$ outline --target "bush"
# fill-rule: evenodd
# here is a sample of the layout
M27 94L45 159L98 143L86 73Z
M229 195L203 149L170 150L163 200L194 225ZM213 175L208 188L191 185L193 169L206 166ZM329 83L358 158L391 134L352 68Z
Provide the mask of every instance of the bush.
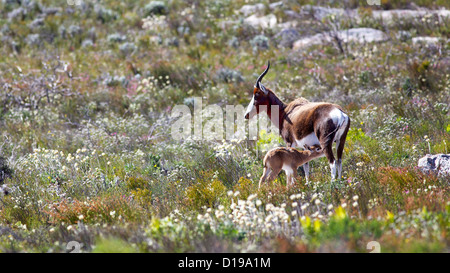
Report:
M164 15L168 14L168 8L164 2L160 1L152 1L144 7L144 12L146 16L153 15Z
M219 205L222 199L226 197L227 188L222 184L222 182L211 177L211 174L206 174L207 176L186 189L186 201L185 199L186 208L197 211L199 211L203 208L213 208Z

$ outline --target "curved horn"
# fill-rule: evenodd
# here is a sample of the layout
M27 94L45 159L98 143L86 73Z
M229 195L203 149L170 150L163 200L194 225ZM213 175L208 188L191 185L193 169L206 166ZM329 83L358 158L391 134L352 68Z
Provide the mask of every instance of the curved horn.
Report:
M267 67L263 73L259 76L256 82L256 86L260 89L264 91L265 91L265 88L263 87L261 87L260 83L261 81L268 71L270 67L270 61L268 61L268 63Z

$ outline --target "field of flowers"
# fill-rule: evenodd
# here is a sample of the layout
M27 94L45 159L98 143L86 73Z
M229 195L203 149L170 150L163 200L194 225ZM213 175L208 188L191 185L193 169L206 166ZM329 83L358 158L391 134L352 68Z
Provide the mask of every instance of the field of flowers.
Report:
M153 1L83 0L0 0L0 252L371 252L450 252L450 176L422 172L417 166L418 159L428 154L450 154L450 6L448 1L381 0L379 5L369 5L367 1L290 1L222 0L218 1L178 0ZM300 176L293 187L286 187L284 174L258 190L258 181L263 171L262 160L268 148L285 145L276 132L260 130L257 138L241 137L217 140L206 139L211 132L203 128L203 138L172 139L171 130L177 119L171 112L175 105L186 105L193 110L194 98L200 98L203 106L216 105L226 114L226 105L248 105L257 78L270 59L271 69L264 79L264 85L274 91L285 103L302 96L311 101L325 101L342 105L352 121L344 152L342 179L332 182L326 157L311 161L310 183ZM339 33L349 33L348 29L362 29L367 34L382 33L374 39L342 38ZM301 40L319 34L329 39ZM394 10L406 10L401 14L388 15Z

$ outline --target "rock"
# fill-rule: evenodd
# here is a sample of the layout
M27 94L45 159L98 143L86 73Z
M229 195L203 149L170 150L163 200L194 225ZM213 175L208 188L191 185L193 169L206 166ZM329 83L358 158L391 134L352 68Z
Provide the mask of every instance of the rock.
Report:
M253 14L257 12L263 12L265 9L265 5L261 3L257 3L259 4L251 5L245 5L240 8L239 11L241 13L245 16L250 16L248 15Z
M450 176L450 154L439 154L435 155L427 154L427 155L419 159L418 163L418 167L425 173L433 173L438 175L439 176Z
M297 27L298 25L298 20L289 20L291 21L287 21L282 23L277 24L276 27L278 29L284 30L287 29L292 29Z
M388 36L382 31L376 29L368 28L354 28L352 29L344 30L339 32L344 42L349 42L351 41L359 43L370 42L379 42L384 41L388 39Z
M292 47L294 50L298 50L305 49L311 46L316 45L329 43L331 42L331 38L327 35L321 33L311 36L302 38L294 42Z
M300 14L292 10L285 10L283 11L285 16L290 19L300 19L303 17Z
M257 13L261 14L266 10L266 6L264 4L260 3L252 5L243 5L239 10L239 12L243 14L245 16L250 16L248 15L253 14ZM283 1L277 1L279 2L270 3L268 6L270 10L273 10L279 8L283 6Z
M341 39L343 43L353 42L358 43L362 43L379 42L387 40L388 36L382 31L376 29L368 28L354 28L352 29L342 30L335 33L329 32L322 33L300 39L293 43L293 49L297 50L304 49L312 45L325 44L329 43L333 41L333 36L336 35Z
M426 45L435 45L439 44L440 40L441 39L437 37L421 36L420 37L416 37L412 38L412 41L413 45L421 45L419 44Z
M275 15L273 14L267 14L269 15L259 17L256 15L251 15L251 16L244 19L244 23L245 23L252 26L252 27L265 29L266 28L271 28L275 27L277 23L277 19Z
M408 10L396 9L394 10L376 10L372 11L373 18L377 19L381 19L383 22L388 24L394 22L396 18L403 19L401 20L410 19L422 19L427 16L431 18L431 17L436 16L442 20L443 19L450 17L450 10Z
M312 14L316 19L321 20L326 17L329 16L333 15L337 17L342 17L346 16L350 18L354 18L358 17L358 13L356 9L348 9L348 10L337 8L332 8L317 6L305 5L302 9L302 13L305 14Z
M284 47L290 48L292 47L294 42L298 40L300 38L300 34L295 29L291 28L286 28L288 29L284 29L274 36L277 41L279 46Z
M423 9L394 9L390 10L372 10L372 17L375 19L382 20L384 23L389 24L393 23L397 20L418 19L429 19L435 16L441 21L445 22L446 18L450 17L450 10L444 9L433 10ZM357 24L361 22L361 17L358 13L358 9L351 9L331 8L318 6L308 5L304 5L301 10L301 14L305 15L309 14L309 15L313 14L316 19L321 20L326 17L334 15L339 18L344 18L346 17L350 19L356 20Z
M277 1L279 2L270 3L269 5L269 9L271 9L271 10L279 8L283 6L284 5L283 1Z

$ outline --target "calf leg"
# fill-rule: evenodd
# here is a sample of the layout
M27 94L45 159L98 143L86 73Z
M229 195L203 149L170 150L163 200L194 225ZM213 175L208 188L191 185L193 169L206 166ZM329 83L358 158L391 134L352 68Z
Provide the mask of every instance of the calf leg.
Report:
M261 177L259 183L259 187L257 188L260 188L262 183L266 180L268 176L271 172L271 169L270 168L264 167L264 171L262 176Z
M298 175L297 170L297 166L293 166L293 172L291 180L292 180L291 182L291 186L293 186L295 182L295 179L296 181Z
M267 181L269 183L275 179L277 177L281 170L281 168L271 168L273 169L267 168L269 170L264 172L266 173L262 175L264 176L263 177L262 176L259 184L259 188L261 187L261 183L265 181ZM262 178L264 177L264 181Z
M286 187L292 186L294 183L294 179L296 172L297 171L293 168L287 168L286 170L285 168L286 178Z

